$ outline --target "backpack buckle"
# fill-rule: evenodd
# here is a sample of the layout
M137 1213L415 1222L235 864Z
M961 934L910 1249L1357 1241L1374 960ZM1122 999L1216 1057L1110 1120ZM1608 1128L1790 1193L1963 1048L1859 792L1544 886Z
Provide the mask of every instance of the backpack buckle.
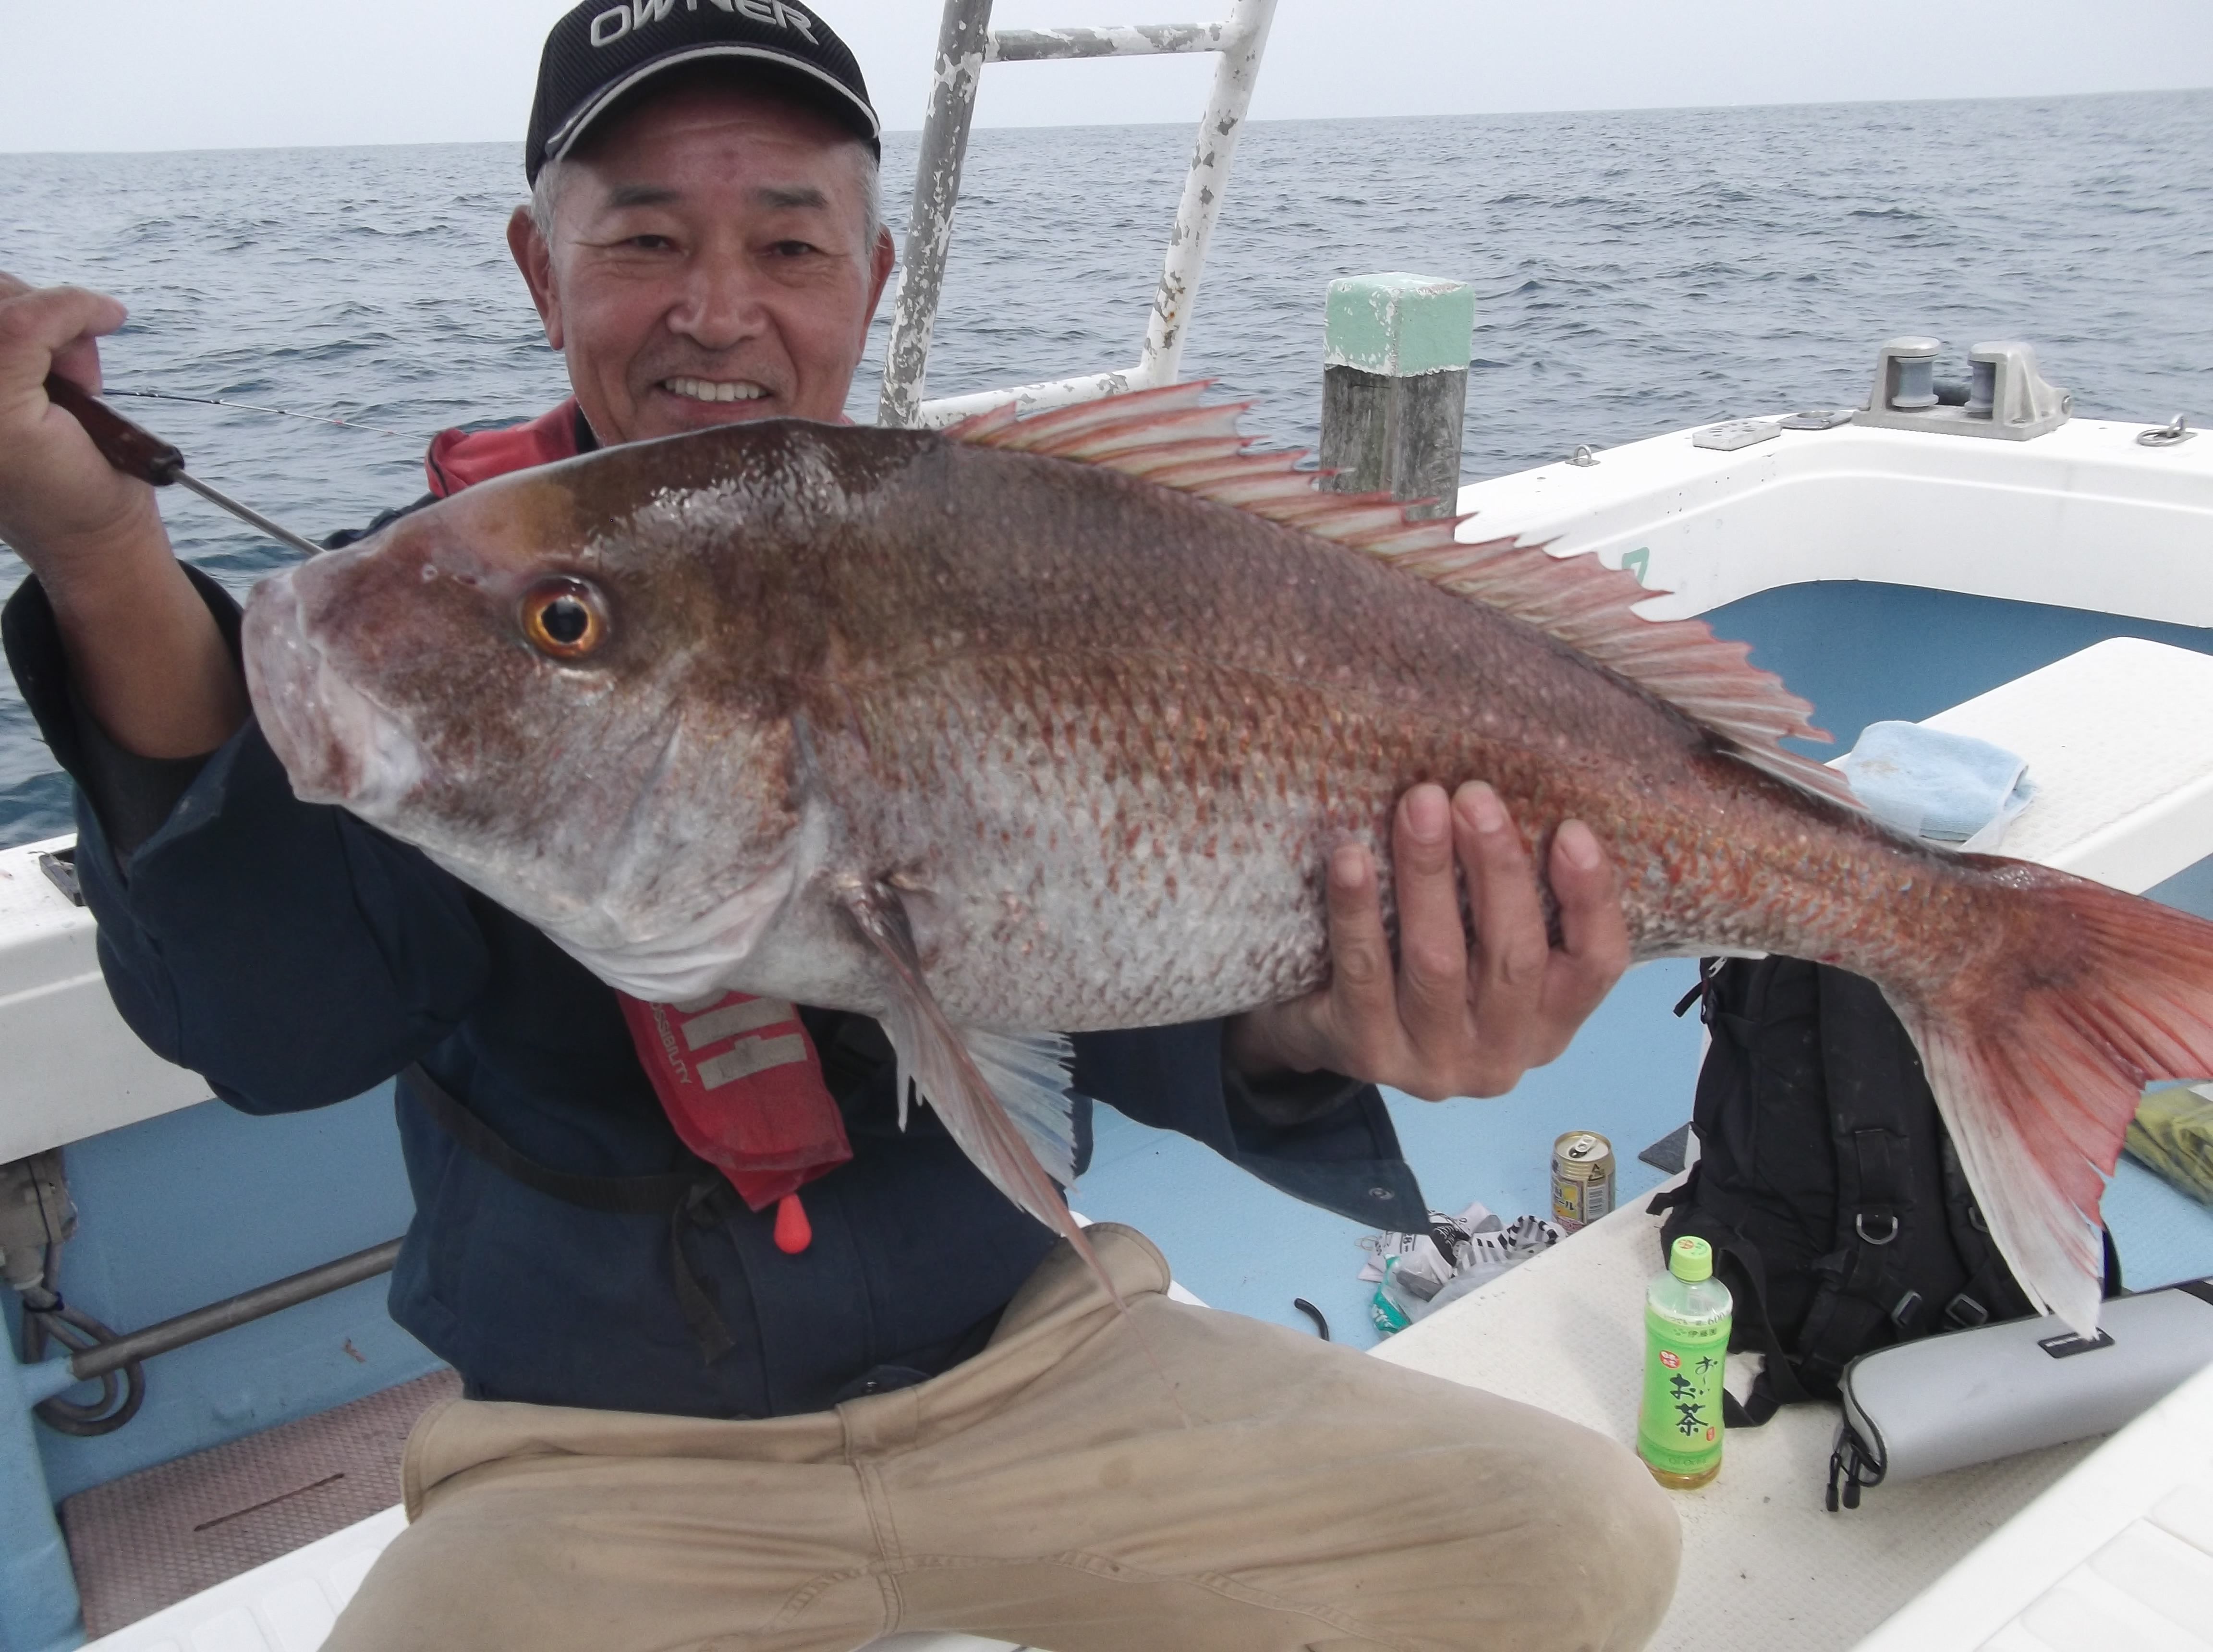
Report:
M1864 1243L1876 1247L1886 1246L1894 1241L1899 1231L1899 1221L1895 1213L1885 1213L1875 1219L1888 1223L1887 1229L1878 1237L1868 1230L1868 1213L1861 1212L1855 1216L1855 1232Z
M1954 1329L1966 1329L1978 1326L1989 1321L1991 1314L1989 1308L1963 1290L1947 1304L1942 1315L1946 1324Z

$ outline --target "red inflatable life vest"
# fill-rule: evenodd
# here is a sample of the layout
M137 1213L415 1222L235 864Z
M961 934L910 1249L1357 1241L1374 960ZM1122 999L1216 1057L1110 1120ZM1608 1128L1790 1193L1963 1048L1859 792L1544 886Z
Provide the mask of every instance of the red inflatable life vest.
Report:
M515 471L575 456L585 449L588 430L576 398L571 396L540 418L512 426L473 431L447 430L434 437L424 460L430 493L442 499L471 485Z
M732 992L705 1003L674 1006L652 1004L617 993L641 1064L679 1137L694 1152L719 1169L753 1210L778 1206L772 1238L781 1250L796 1255L811 1242L811 1229L796 1190L853 1156L838 1108L827 1089L818 1054L793 1005ZM424 461L431 493L441 499L499 475L575 456L595 445L574 396L534 420L492 430L443 430L433 440Z

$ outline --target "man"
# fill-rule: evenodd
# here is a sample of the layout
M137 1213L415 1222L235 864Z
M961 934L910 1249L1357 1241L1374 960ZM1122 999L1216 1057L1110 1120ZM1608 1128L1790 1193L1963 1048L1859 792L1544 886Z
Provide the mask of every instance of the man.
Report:
M113 299L0 278L0 532L35 570L7 613L9 655L49 742L82 788L80 865L118 1005L144 1038L251 1112L336 1101L403 1070L398 1118L419 1210L392 1285L393 1316L462 1372L467 1397L418 1427L405 1470L412 1519L342 1618L332 1648L850 1648L895 1629L959 1628L1073 1652L1145 1647L1633 1647L1650 1631L1671 1591L1677 1539L1666 1501L1625 1452L1553 1418L1256 1323L1171 1304L1158 1252L1128 1230L1094 1229L1129 1322L1046 1232L991 1189L924 1110L902 1134L882 1033L864 1017L800 1010L839 1149L803 1187L802 1232L735 1198L678 1141L616 999L540 934L345 814L298 804L250 716L236 661L235 606L172 557L149 491L113 473L40 388L49 369L96 387L95 338L122 321ZM857 65L822 20L783 0L630 8L591 3L557 23L546 49L526 157L534 191L509 239L576 396L532 424L433 444L434 494L563 454L762 416L837 419L893 255L874 204L878 129ZM1558 1049L1619 973L1627 952L1611 872L1586 828L1564 826L1550 853L1564 944L1549 948L1529 857L1493 794L1410 793L1393 834L1404 965L1393 968L1367 857L1347 850L1329 869L1332 983L1308 998L1223 1022L1076 1039L1076 1087L1143 1119L1190 1133L1280 1186L1374 1224L1422 1214L1374 1083L1435 1095L1497 1093ZM1467 879L1478 942L1464 934L1455 869Z

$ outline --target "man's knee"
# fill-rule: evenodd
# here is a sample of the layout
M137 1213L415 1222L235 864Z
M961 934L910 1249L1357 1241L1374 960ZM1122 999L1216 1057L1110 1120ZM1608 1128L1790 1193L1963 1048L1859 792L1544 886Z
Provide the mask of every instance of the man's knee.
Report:
M1680 1558L1680 1527L1672 1499L1631 1452L1595 1435L1584 1434L1564 1451L1561 1485L1574 1488L1574 1496L1556 1511L1564 1526L1558 1538L1571 1575L1561 1579L1560 1644L1624 1652L1643 1646L1660 1624L1673 1598Z
M399 1533L370 1568L325 1645L325 1652L399 1652L437 1647L450 1652L521 1643L507 1638L518 1631L529 1633L542 1590L533 1588L528 1572L537 1558L527 1533L497 1519L480 1522L439 1519L435 1513Z
M1680 1530L1672 1502L1631 1452L1593 1432L1544 1413L1517 1407L1513 1444L1502 1451L1494 1442L1461 1484L1458 1517L1442 1514L1422 1562L1429 1586L1409 1590L1399 1610L1381 1612L1380 1619L1417 1643L1459 1652L1510 1646L1521 1652L1634 1652L1655 1631L1672 1599L1680 1561Z

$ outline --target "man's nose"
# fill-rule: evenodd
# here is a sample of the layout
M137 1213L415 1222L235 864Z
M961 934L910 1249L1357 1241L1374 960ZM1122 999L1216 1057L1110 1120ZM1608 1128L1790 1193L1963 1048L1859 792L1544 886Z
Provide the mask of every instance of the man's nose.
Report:
M761 282L744 259L725 255L699 257L688 272L684 293L669 314L670 328L708 351L727 350L759 333L765 326L765 313L760 302Z

